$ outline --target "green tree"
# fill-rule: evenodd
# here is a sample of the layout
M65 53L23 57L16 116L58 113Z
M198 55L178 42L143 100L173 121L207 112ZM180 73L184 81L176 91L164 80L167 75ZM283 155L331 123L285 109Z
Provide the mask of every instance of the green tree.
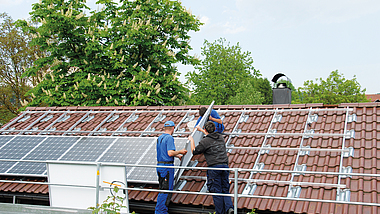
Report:
M5 13L0 13L0 92L0 125L4 124L17 115L19 107L22 107L21 103L25 103L28 97L24 94L38 82L36 75L31 78L27 77L23 77L24 69L30 67L35 59L34 54L39 52L37 46L33 47L29 45L31 39L30 35L22 32L20 28L17 27L13 19ZM37 72L38 75L41 72Z
M272 87L268 79L267 78L257 77L255 78L253 78L251 82L252 82L253 85L255 90L261 93L261 95L263 98L262 103L259 104L266 104L268 105L273 103L273 94Z
M258 91L255 88L250 81L244 81L240 86L235 96L231 97L228 101L229 104L234 105L247 105L262 104L264 100L264 96Z
M221 38L211 43L205 40L201 55L205 58L201 61L201 65L194 67L199 71L194 71L190 72L186 75L187 83L194 87L192 98L195 103L204 104L210 104L214 99L216 104L223 105L229 104L230 98L234 97L238 92L241 84L251 77L256 77L260 75L259 71L255 70L252 65L253 61L249 51L243 52L239 44L231 46L225 39Z
M190 38L188 31L198 31L201 23L177 1L163 0L149 0L121 1L119 5L111 0L99 0L97 4L105 6L99 11L91 11L89 15L85 15L85 10L90 10L85 4L85 0L41 0L40 3L33 4L32 20L40 23L37 28L21 20L20 24L26 32L32 33L34 37L33 42L49 54L39 56L33 67L27 70L27 75L33 75L39 70L48 65L50 68L46 73L41 83L27 93L33 98L28 106L37 106L44 103L50 106L93 106L100 105L104 106L123 105L179 105L181 101L186 100L188 90L179 82L176 63L197 64L198 60L194 57L188 55Z
M366 102L370 101L366 98L365 93L366 89L362 89L355 76L351 80L347 79L341 74L336 70L331 72L328 78L325 81L321 78L315 80L320 82L319 83L308 80L304 82L304 87L298 88L298 94L300 95L299 102L302 103L317 103L332 104L349 103Z

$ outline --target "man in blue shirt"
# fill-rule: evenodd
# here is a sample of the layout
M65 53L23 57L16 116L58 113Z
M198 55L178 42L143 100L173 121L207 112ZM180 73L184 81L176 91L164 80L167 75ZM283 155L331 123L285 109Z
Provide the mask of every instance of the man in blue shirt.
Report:
M219 133L221 133L223 132L225 127L224 128L223 121L222 122L221 118L217 112L213 108L208 119L206 122L208 121L212 121L215 125L215 131ZM200 122L202 118L207 110L207 108L203 107L202 106L199 110L199 113L200 117L199 117L195 126L196 127ZM204 129L198 128L196 128L200 131Z
M157 142L156 148L157 154L157 165L162 166L174 166L174 157L180 158L188 152L184 149L177 151L174 143L174 139L172 135L174 131L175 124L171 121L167 121L164 125L165 133L158 137ZM156 168L158 177L159 185L159 190L173 190L174 174L174 168ZM170 193L159 193L155 210L155 214L168 214L168 206L170 202L172 194Z

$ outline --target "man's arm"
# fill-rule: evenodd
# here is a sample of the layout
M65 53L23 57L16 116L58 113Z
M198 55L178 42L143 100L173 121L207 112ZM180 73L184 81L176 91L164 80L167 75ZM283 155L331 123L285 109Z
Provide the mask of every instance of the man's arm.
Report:
M220 117L218 113L213 109L210 114L209 119L210 120L216 122L220 124L224 123L223 122Z
M207 135L206 131L203 129L198 125L197 127L196 125L197 130L200 131L206 135Z
M189 136L188 138L190 142L191 150L191 151L193 154L194 155L198 155L204 152L205 149L204 146L200 143L196 148L194 140L192 136Z
M193 153L195 149L195 144L194 140L192 136L189 136L188 139L190 140L191 146L191 152Z
M187 151L186 149L183 149L178 151L172 150L168 150L168 155L172 157L174 156L177 157L180 155L184 155L188 152Z
M220 124L222 124L222 120L220 119L213 118L212 116L209 116L209 120L216 122Z

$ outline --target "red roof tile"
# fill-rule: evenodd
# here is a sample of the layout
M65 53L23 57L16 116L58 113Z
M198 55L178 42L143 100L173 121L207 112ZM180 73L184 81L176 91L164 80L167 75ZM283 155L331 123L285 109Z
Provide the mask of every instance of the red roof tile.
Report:
M34 184L16 183L0 182L0 192L24 192L31 193L48 194L48 185ZM21 181L41 182L45 182L46 178L34 178L30 179L24 179ZM0 180L19 180L15 177L0 177Z

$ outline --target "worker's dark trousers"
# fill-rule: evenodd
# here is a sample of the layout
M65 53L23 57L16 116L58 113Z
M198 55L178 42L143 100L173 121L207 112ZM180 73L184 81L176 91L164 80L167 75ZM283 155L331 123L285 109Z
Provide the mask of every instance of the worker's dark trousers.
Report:
M157 172L159 183L159 189L162 190L173 190L174 173L174 169L172 168L157 168ZM155 211L156 214L167 214L168 212L168 206L170 202L172 194L173 193L159 193L157 198L157 202L156 206ZM167 166L173 166L173 164L169 165ZM164 164L162 165L166 165L168 164Z
M229 181L229 171L213 170L208 170L207 173L207 187L209 192L214 193L224 193L229 194L229 190L230 186ZM215 207L216 214L226 214L228 209L233 207L231 197L227 196L213 196L213 199ZM228 165L213 165L215 166L210 166L213 168L228 168Z

